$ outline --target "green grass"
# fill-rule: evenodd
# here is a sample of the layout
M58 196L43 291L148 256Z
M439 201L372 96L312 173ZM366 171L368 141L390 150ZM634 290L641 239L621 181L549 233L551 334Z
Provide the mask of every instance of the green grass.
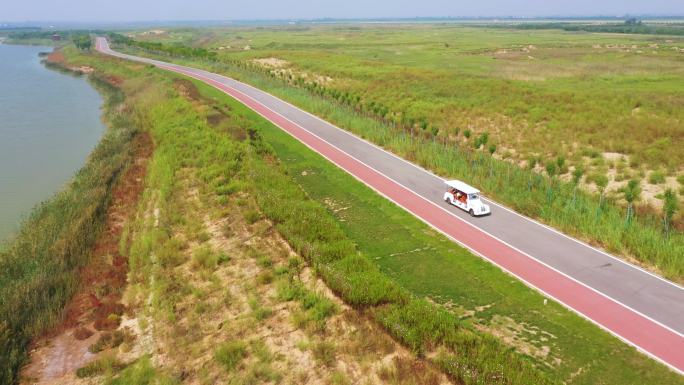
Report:
M154 368L149 356L144 356L120 372L119 374L112 378L105 381L105 385L176 385L181 383L180 381L172 377L158 371Z
M238 341L224 342L217 348L214 357L217 362L222 365L224 369L228 372L234 371L237 367L247 356L247 351L246 344Z
M649 46L654 38L641 36L619 37L595 34L580 35L561 32L509 33L449 26L402 26L394 28L327 29L323 27L282 32L290 41L281 47L273 29L245 31L255 49L250 51L223 53L219 61L206 62L168 57L163 58L224 73L268 91L445 177L462 179L481 188L486 194L521 213L540 220L567 233L619 255L630 255L670 279L681 281L684 275L684 233L664 233L659 214L639 209L638 224L624 227L626 213L619 190L602 197L576 189L573 183L547 177L546 171L571 173L570 167L583 167L588 175L585 185L608 180L601 151L629 152L631 164L649 163L643 158L652 155L651 164L664 164L684 154L672 141L683 132L677 123L662 132L657 113L623 115L634 97L642 112L647 108L639 94L661 97L659 105L669 122L682 122L682 116L671 107L680 97L672 84L682 81L677 56L665 50L646 66L630 57L618 57L631 72L615 74L614 66L586 65L580 74L560 76L541 82L499 79L496 69L482 74L482 68L491 68L491 51L503 47L520 47L522 41L548 46L544 62L552 67L560 63L575 65L578 57L591 63L613 62L615 53L596 51L592 44ZM343 79L336 86L353 85L366 93L356 94L350 89L331 90L326 87L279 77L250 63L251 59L271 55L292 60L297 70L326 74ZM553 159L542 163L543 175L490 157L483 143L497 145L496 153L507 154L514 149L520 158ZM562 112L555 124L551 117L542 120L549 127L530 129L526 122L523 129L493 116L511 116L527 121L527 111L536 111L542 117L554 116L548 107ZM459 41L452 56L434 47L433 39L448 38ZM630 151L603 145L617 143L615 137L642 142ZM427 120L442 113L466 121L444 124ZM641 133L651 131L663 135L647 150ZM557 140L577 142L567 152L553 149ZM511 135L538 142L538 147L516 142L504 132L511 129ZM405 55L381 55L384 50L412 48ZM554 72L547 68L529 68L529 63L524 67L534 73ZM492 124L485 130L472 125L484 119ZM466 105L439 104L451 97ZM512 110L505 112L486 108L489 104ZM611 111L619 116L619 123L611 124ZM469 66L459 60L485 60ZM473 82L478 83L479 93L467 88ZM626 126L632 126L640 132L623 132ZM314 43L317 35L330 45ZM377 91L387 94L385 98L370 94ZM671 73L667 80L654 74ZM484 149L472 151L476 141ZM188 36L200 36L202 31L193 31ZM394 111L384 111L391 101ZM618 91L630 96L613 97ZM517 65L506 61L505 69ZM432 137L435 126L440 132ZM447 76L439 71L455 72ZM338 52L348 52L340 59ZM414 110L426 115L412 115Z
M681 378L555 303L544 304L542 296L436 233L421 222L379 196L243 106L207 86L198 85L201 92L229 117L229 126L252 130L251 138L238 143L220 127L209 127L205 118L186 101L166 87L174 77L150 69L132 78L148 77L136 91L144 96L135 99L136 113L155 138L156 150L148 170L146 199L153 199L161 214L158 227L143 214L131 228L130 263L132 284L152 284L151 307L161 315L170 313L176 299L172 285L151 258L170 239L171 229L180 222L174 207L176 175L188 167L196 169L200 178L215 190L218 200L224 187L236 179L242 180L245 191L255 198L260 210L288 241L345 301L366 311L395 337L419 353L439 347L444 353L431 359L453 377L467 384L499 383L503 384L556 383L562 380L575 384L681 383ZM533 346L549 346L551 357L534 357L515 352L481 326L492 328L507 317L522 328L521 338ZM342 213L329 211L323 203L328 197L351 207ZM425 296L446 306L447 311L424 300ZM319 307L315 297L308 301L309 310ZM260 309L254 298L250 303L253 309ZM255 376L264 371L255 367ZM321 314L329 313L323 305Z
M61 320L62 309L79 284L77 272L88 260L92 246L101 229L110 198L110 191L120 173L124 170L131 160L130 144L136 132L130 118L115 111L121 100L121 95L101 79L91 76L92 83L106 96L105 115L108 121L108 128L100 142L91 154L88 161L66 188L35 208L23 224L17 236L0 247L0 383L12 383L27 356L27 346L31 339L39 335Z
M250 65L252 59L274 57L288 61L285 67L295 74L306 73L332 77L332 81L319 83L329 94L338 93L353 101L355 107L377 114L378 108L387 119L406 124L412 121L418 127L423 120L439 128L442 135L466 128L481 132L488 130L496 142L516 149L523 160L530 153L556 155L571 152L572 142L606 151L625 152L653 165L668 164L680 166L684 163L684 154L671 146L663 146L658 140L678 137L684 128L681 111L672 108L682 99L677 91L684 83L680 54L671 47L684 48L683 37L576 33L550 30L534 31L494 28L475 28L453 25L398 25L390 26L360 25L171 30L162 36L137 36L142 39L204 47L218 54L218 59ZM531 129L543 135L519 136L519 131ZM643 114L631 114L636 105ZM666 120L671 122L666 129L662 125ZM642 132L655 133L647 137Z
M384 199L277 128L270 125L261 125L259 130L264 141L270 144L279 158L288 160L282 164L303 189L308 197L321 203L332 200L350 208L341 212L328 211L344 221L338 222L344 232L365 256L348 256L331 265L337 268L324 267L320 269L327 282L353 304L364 306L405 301L400 288L392 289L395 281L418 297L426 296L453 309L475 311L475 315L463 319L465 325L473 323L491 325L497 316L511 317L518 325L525 325L531 332L525 336L533 346L550 346L551 352L547 359L547 370L570 383L593 384L597 382L624 384L658 381L681 383L680 378L605 332L553 302L544 306L544 297L477 257L458 247L401 209ZM202 85L198 85L205 95L222 100L234 110L239 108L219 92ZM420 352L428 339L418 335L406 337L405 342ZM367 284L336 284L335 275L344 282L355 281L356 274L361 274L359 281ZM357 297L338 287L347 288L364 287ZM391 277L393 282L382 285L385 276ZM580 375L571 377L579 368L584 368ZM543 341L543 332L549 333L548 341ZM326 274L326 268L335 271L336 275ZM423 330L432 330L434 326L424 325ZM560 364L552 363L559 358Z
M322 205L307 198L301 189L276 162L268 145L260 140L259 133L255 131L242 142L238 142L219 127L215 128L208 126L203 115L199 114L188 101L166 88L173 76L161 76L144 73L140 76L150 75L132 93L144 94L134 98L136 109L134 113L155 138L155 152L149 166L144 199L154 199L155 206L160 208L159 227L142 212L130 227L131 243L128 249L131 285L148 285L151 293L150 309L161 321L174 322L173 308L181 293L168 276L168 269L159 269L155 259L156 251L168 242L175 226L182 226L183 216L178 217L178 211L182 209L182 197L175 196L177 176L189 168L196 170L198 177L216 192L216 199L221 199L223 187L236 179L243 180L245 190L256 199L260 210L297 251L315 268L325 269L324 277L335 277L332 288L359 307L369 308L392 303L398 305L409 300L411 295L382 274L374 264L353 263L355 258L361 258L354 244L342 231L337 222ZM553 383L522 356L513 353L504 356L491 356L498 364L488 368L470 357L466 361L480 373L496 372L509 377L538 384ZM251 112L233 101L222 107L233 125L240 127L245 131L269 125ZM330 316L334 306L317 295L305 293L299 299L308 320L319 321ZM485 337L476 330L468 328L460 331L470 336L471 350L486 342L487 351L510 351L497 340ZM271 316L271 310L262 306L253 296L248 302L256 319L261 320ZM272 378L267 366L257 365L248 370L257 378ZM444 348L452 352L457 348L452 346ZM475 383L475 377L471 377L468 383ZM159 84L153 85L151 79L156 79Z

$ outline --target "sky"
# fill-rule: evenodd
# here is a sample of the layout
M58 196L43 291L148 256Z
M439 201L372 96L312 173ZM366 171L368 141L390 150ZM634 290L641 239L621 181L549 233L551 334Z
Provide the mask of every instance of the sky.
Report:
M46 21L123 22L165 20L258 20L281 19L346 18L360 18L447 17L500 17L504 16L525 17L552 16L621 16L626 14L637 15L684 15L684 0L473 0L467 1L455 0L290 0L75 0L3 0L0 9L0 22Z

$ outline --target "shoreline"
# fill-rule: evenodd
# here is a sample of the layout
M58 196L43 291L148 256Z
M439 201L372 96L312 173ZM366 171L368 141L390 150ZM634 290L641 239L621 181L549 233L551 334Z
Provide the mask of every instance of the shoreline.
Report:
M133 161L132 146L136 131L132 122L114 119L114 114L121 99L117 87L91 73L87 80L104 99L99 115L105 122L105 129L96 145L89 153L84 163L57 193L33 208L27 215L12 238L1 242L0 251L0 281L9 283L0 287L0 295L4 300L0 305L0 350L8 359L2 362L0 368L0 383L14 383L28 356L31 342L48 332L63 321L64 307L69 302L79 286L79 271L89 262L93 246L102 232L109 207L112 200L112 192L121 176ZM53 63L51 67L56 69L58 65ZM36 297L35 292L44 293Z

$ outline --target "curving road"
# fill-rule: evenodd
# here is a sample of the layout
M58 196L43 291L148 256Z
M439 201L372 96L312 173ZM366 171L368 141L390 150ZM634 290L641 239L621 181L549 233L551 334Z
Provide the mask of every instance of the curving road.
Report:
M97 37L96 49L102 53L125 59L144 62L203 81L230 95L361 181L442 233L546 295L554 299L648 355L684 375L684 288L518 214L495 202L488 201L492 208L492 216L475 218L442 202L443 179L382 149L265 92L227 77L202 70L119 53L110 49L105 38Z

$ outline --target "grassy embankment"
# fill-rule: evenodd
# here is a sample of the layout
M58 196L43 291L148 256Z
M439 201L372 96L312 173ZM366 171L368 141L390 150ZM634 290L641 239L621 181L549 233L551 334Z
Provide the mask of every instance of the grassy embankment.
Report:
M269 143L287 171L305 191L308 197L326 206L337 219L346 236L355 243L359 251L395 281L419 298L426 297L441 304L453 314L459 317L461 323L496 336L519 351L525 352L552 376L572 384L593 384L597 383L634 384L655 382L680 383L680 378L596 327L555 303L545 305L542 296L479 258L458 247L398 207L390 203L277 128L270 125L262 125L259 130L265 142ZM203 93L219 100L225 100L226 106L234 108L234 103L214 89L198 84ZM274 206L279 205L277 197L268 197ZM375 294L374 286L369 286L366 291Z
M106 82L95 76L89 79L105 96L106 102L104 107L109 126L101 141L91 154L86 164L75 176L71 183L52 198L36 207L23 224L17 236L0 246L0 383L11 384L27 355L27 347L30 341L60 321L62 308L78 286L77 272L88 260L91 249L101 227L110 199L110 190L131 159L131 142L136 132L128 116L115 110L121 100L121 94Z
M187 224L182 206L177 205L176 191L182 190L180 175L193 169L215 204L227 205L229 201L246 194L253 197L254 206L245 215L247 222L257 222L262 214L275 224L275 228L342 299L381 324L398 340L433 363L458 382L469 384L554 383L533 361L511 349L489 334L459 320L455 315L412 294L379 271L375 265L357 249L323 205L308 198L306 194L288 175L267 143L262 141L260 131L275 128L235 102L228 100L225 105L205 109L205 115L199 114L187 100L168 89L146 83L141 97L135 102L137 122L151 132L155 142L155 153L149 165L147 185L142 201L152 205L141 207L140 219L126 231L128 235L121 245L129 254L132 284L142 286L151 285L152 295L143 301L167 316L166 322L174 322L178 296L186 293L178 286L179 280L164 279L167 268L178 263L177 243L174 239L174 226ZM229 117L220 128L211 128L207 122L217 119L216 114L223 114ZM83 58L84 64L98 68L98 58ZM198 265L213 259L211 252L208 258L192 256ZM170 84L169 77L154 77L160 86ZM153 75L152 69L138 71L137 76ZM192 241L202 240L201 231L191 237ZM143 364L144 360L126 369L131 371ZM263 313L257 303L252 308L257 313ZM227 352L218 352L219 357L231 355Z
M576 94L584 82L570 82L562 77L543 83L505 81L489 77L489 83L478 83L479 93L463 92L461 102L470 105L471 109L441 106L439 111L434 110L441 99L430 94L445 89L426 75L407 77L421 83L403 81L409 72L416 70L408 61L408 55L422 65L421 70L431 69L442 54L431 49L426 57L415 54L407 55L398 63L390 65L382 62L389 56L383 54L371 65L368 58L347 62L345 71L359 71L367 66L370 72L352 73L360 78L359 84L387 94L397 105L393 116L409 116L414 110L445 114L464 121L454 122L470 127L472 134L466 135L466 130L448 134L441 130L434 136L426 135L430 128L407 128L385 116L380 118L366 108L375 97L367 94L357 100L353 93L332 90L319 82L308 82L290 72L259 67L249 61L254 57L277 54L291 59L298 56L282 47L276 51L264 41L275 37L269 32L250 32L263 46L261 53L254 49L247 53L219 54L219 59L210 61L193 58L176 58L164 57L163 52L173 53L175 49L155 44L156 54L167 60L172 60L227 74L262 88L386 148L443 176L462 179L478 186L490 196L522 213L541 220L563 231L618 254L632 258L671 279L681 282L684 276L684 235L679 231L663 231L663 218L646 209L628 220L625 209L616 196L600 196L584 192L573 182L557 175L565 170L569 173L573 166L569 166L571 157L557 156L535 169L517 166L508 161L490 157L483 144L478 151L473 149L472 141L486 142L483 131L467 125L495 111L482 111L487 106L507 106L518 103L527 103L519 109L528 115L532 108L558 108L558 115L544 110L540 116L555 116L558 121L553 130L536 130L523 136L528 140L535 140L539 146L554 147L554 140L566 141L570 138L593 144L583 149L575 149L578 161L589 162L582 167L593 165L594 169L585 176L578 174L578 180L595 181L603 178L596 171L632 173L625 164L607 163L598 149L606 150L619 138L638 142L642 135L617 133L625 128L618 123L626 99L601 96L604 92L619 90L631 95L637 93L651 94L656 93L664 98L657 108L662 108L663 119L680 123L682 118L671 115L680 113L666 106L672 97L672 84L664 78L651 81L642 80L633 85L634 74L627 73L620 77L607 79L601 86L603 91L590 87L581 99ZM314 53L331 47L321 48L311 42L313 31L289 32L299 42L296 46L304 50L307 46L313 51L302 55L306 58L317 58L318 67L309 62L303 69L344 76L344 71L321 66L339 64L341 59L331 52L332 59ZM368 39L373 36L381 41L388 40L396 45L406 37L406 31L395 32L400 36L393 36L393 31L357 31L349 29L347 34L361 41L363 55L370 55ZM619 38L600 36L580 36L557 34L553 38L561 39L566 50L572 50L572 44L586 44L597 39L603 43L618 44ZM632 157L648 154L674 159L681 155L678 146L669 145L660 150L634 147ZM478 55L466 55L477 62L465 67L468 71L459 77L480 82L471 72L489 58ZM678 137L679 125L663 126L675 131L662 132L661 128L653 127L653 131L662 133L661 144ZM462 44L469 42L464 52L477 51L471 31L465 29L467 37L461 39ZM500 44L513 44L520 35L500 41L494 39L486 46L492 50ZM524 145L519 144L513 147L521 153L536 151L533 146L526 150ZM587 134L577 139L568 133L576 129ZM589 71L594 77L604 73L600 66ZM489 99L489 92L495 92L507 100ZM661 118L646 122L641 122L642 117L636 117L637 121L650 125ZM557 91L566 96L557 99L553 94ZM548 105L547 100L556 100L556 107ZM543 42L545 35L530 38ZM437 33L448 34L453 32L437 29ZM645 37L635 37L636 41L643 43ZM607 129L597 130L597 125L606 125ZM384 86L370 87L369 82L373 84L385 84ZM328 31L327 39L337 35ZM602 60L613 52L598 56ZM469 99L478 95L481 102ZM349 50L356 46L350 43L339 43L349 45ZM525 96L516 97L516 92L522 92ZM614 120L611 114L603 111L615 111ZM657 163L663 160L652 158L652 162ZM502 84L508 85L504 92L501 88ZM504 121L501 130L509 126ZM571 108L559 107L570 103ZM601 97L602 102L596 102L596 97ZM398 76L398 69L404 71ZM630 67L633 72L639 69ZM420 35L419 40L427 37ZM331 46L341 48L339 44ZM625 60L633 60L631 56Z
M116 368L125 367L131 356L120 352L136 351L136 345L123 342L114 359L107 354L79 371L83 377L104 373L114 379L113 383L127 383L135 375L144 383L164 372L184 382L253 384L261 382L349 384L353 383L444 384L445 378L437 369L414 357L358 311L346 306L319 281L299 256L291 250L270 221L263 217L246 182L230 177L235 173L247 172L239 159L250 156L245 142L251 121L226 108L214 109L211 101L199 97L191 83L175 79L172 93L164 79L149 75L144 83L127 92L128 99L140 109L140 119L159 141L157 157L151 171L146 195L141 204L138 219L128 227L131 261L131 287L126 296L133 319L124 319L123 324L145 325L137 338L146 344L150 357L144 357L118 374ZM167 96L160 99L141 93L141 86ZM200 154L200 160L187 162L191 154ZM155 368L150 365L150 360L160 364Z
M680 383L679 377L556 304L544 305L541 296L480 259L459 248L412 217L375 194L239 104L212 89L199 84L203 93L217 101L215 106L198 115L181 97L159 101L159 96L171 93L151 90L148 96L154 103L136 103L144 112L139 115L155 136L158 147L150 169L150 189L145 198L148 203L137 224L131 228L131 265L135 285L153 285L152 304L171 321L175 320L174 304L181 289L165 278L169 270L162 258L169 257L171 267L176 254L164 249L173 246L174 226L184 222L182 212L194 211L177 207L174 191L183 190L176 182L185 169L195 169L214 203L224 205L245 193L255 198L256 207L247 207L245 217L258 222L260 212L275 223L275 227L343 299L375 319L399 340L442 367L446 372L466 383L542 383L538 373L527 365L533 365L550 377L576 384L613 383ZM425 295L446 306L437 307L422 299ZM206 122L223 122L213 129ZM159 219L150 214L159 208ZM251 138L238 144L238 138ZM224 121L221 114L231 117ZM520 352L528 358L521 360Z

